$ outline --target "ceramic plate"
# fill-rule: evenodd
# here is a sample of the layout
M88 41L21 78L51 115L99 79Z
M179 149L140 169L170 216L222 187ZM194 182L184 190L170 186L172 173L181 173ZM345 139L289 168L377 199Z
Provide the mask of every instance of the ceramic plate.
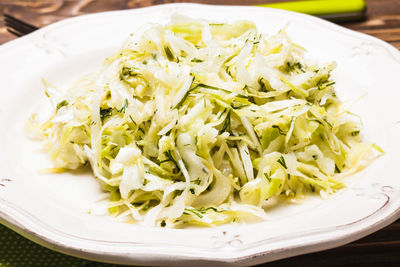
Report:
M400 53L388 44L369 36L348 30L317 18L285 11L264 8L237 6L214 6L191 4L171 4L140 9L100 13L68 19L43 28L29 35L7 43L0 47L0 82L2 89L0 101L0 140L1 144L0 163L0 218L2 223L32 240L49 248L79 257L101 261L125 264L158 265L250 265L339 246L365 236L393 222L400 214L400 180L398 176L398 160L400 156L400 92L399 87ZM226 22L242 19L254 21L261 32L272 34L286 26L290 37L309 51L310 57L323 61L336 61L338 66L334 73L338 94L342 100L353 100L363 96L351 109L362 117L365 128L365 139L376 141L387 153L361 173L348 179L348 187L326 200L315 197L297 205L282 205L267 212L269 220L258 223L238 225L229 225L213 228L168 229L145 227L117 222L109 216L102 216L87 213L95 206L102 193L97 182L89 172L76 172L61 174L39 174L38 170L51 166L44 154L38 152L40 144L30 140L25 134L24 123L43 98L41 76L61 87L68 85L84 74L99 68L105 58L117 51L128 35L147 22L167 23L172 13Z

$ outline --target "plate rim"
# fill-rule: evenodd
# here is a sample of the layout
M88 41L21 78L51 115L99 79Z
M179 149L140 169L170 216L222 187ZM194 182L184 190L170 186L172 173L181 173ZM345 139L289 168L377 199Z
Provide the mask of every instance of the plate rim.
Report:
M154 254L151 252L145 255L134 253L129 257L122 255L105 255L109 258L104 257L104 251L90 251L90 246L94 244L99 244L99 241L93 240L78 239L81 243L82 247L77 246L78 241L71 241L70 245L61 243L60 240L60 231L49 226L39 220L21 208L16 206L5 199L0 198L0 222L15 231L33 241L51 249L74 256L98 261L100 256L102 261L116 263L133 263L132 259L138 260L137 257L141 256L144 264L149 264L154 262ZM350 227L356 227L356 229L346 234L324 241L318 239L314 242L309 242L305 244L298 244L294 246L281 249L246 254L246 256L228 256L229 252L223 254L223 257L195 257L192 255L184 255L178 252L168 257L162 253L157 254L159 260L164 260L167 258L166 264L170 264L188 260L203 264L207 261L220 264L235 265L247 263L260 263L331 248L348 243L371 233L386 226L400 217L400 201L396 208L384 216L379 218L373 224L363 226L357 222ZM262 9L271 12L284 14L321 24L333 31L337 32L360 39L366 40L384 49L393 60L400 64L400 51L391 45L379 39L369 35L351 30L327 21L307 15L289 11L261 7L247 6L231 6L184 3L172 3L148 7L124 10L118 10L95 13L65 19L44 27L30 34L8 42L0 46L0 55L4 51L12 48L16 46L20 46L37 36L50 30L57 30L57 28L80 20L89 17L100 17L106 14L129 13L141 12L142 10L159 9L163 9L173 7L188 7L199 6L211 8L244 8L248 10ZM25 227L29 223L38 229L35 231ZM46 236L46 231L51 232L53 239ZM316 233L311 235L317 238L320 234ZM11 212L5 214L4 210L10 210ZM67 237L71 237L71 235L63 233ZM300 251L295 249L299 248L304 248ZM141 245L148 246L148 244L138 244ZM85 241L87 248L84 247ZM75 247L71 246L74 242Z

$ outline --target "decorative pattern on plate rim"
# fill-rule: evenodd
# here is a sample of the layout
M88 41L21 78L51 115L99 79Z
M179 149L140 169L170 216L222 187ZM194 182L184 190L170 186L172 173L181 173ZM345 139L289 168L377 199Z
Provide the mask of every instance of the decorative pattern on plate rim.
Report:
M3 178L1 179L0 180L0 187L4 187L7 185L5 184L12 181L12 180L8 178Z
M64 44L59 41L54 37L53 37L47 33L49 32L45 32L37 36L35 36L34 47L37 48L45 53L49 55L61 55L62 57L66 57L66 53L65 53L64 49L66 46L66 44Z
M400 190L390 185L382 185L378 183L373 183L368 186L370 187L355 187L351 189L355 192L357 197L369 197L373 199L384 199L386 200L382 207L380 209L387 205L391 198L390 197L391 194L396 192Z
M229 231L229 233L226 231L222 231L222 232L216 235L214 235L210 238L213 240L212 247L214 248L233 247L240 247L243 243L244 242L240 239L240 235L238 234L231 234Z
M359 44L355 45L351 48L352 54L351 52L351 56L355 57L358 56L368 56L372 55L377 48L381 48L381 47L370 41L364 41Z

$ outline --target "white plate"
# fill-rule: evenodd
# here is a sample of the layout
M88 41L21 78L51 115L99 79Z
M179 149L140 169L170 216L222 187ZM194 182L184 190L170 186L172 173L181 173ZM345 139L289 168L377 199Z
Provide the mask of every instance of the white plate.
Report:
M25 37L7 43L0 47L0 83L2 90L0 101L0 138L1 142L0 165L0 221L30 239L52 249L80 257L101 261L130 264L157 265L204 265L208 264L233 265L245 265L261 263L300 254L336 247L367 235L393 222L400 214L400 180L398 176L398 160L400 156L400 117L399 92L400 54L395 48L375 38L351 31L314 17L283 11L263 8L238 6L213 6L189 4L172 4L147 8L101 13L68 19L51 25ZM31 141L25 136L24 123L40 101L43 94L40 78L44 77L59 86L64 86L101 65L106 56L113 54L120 46L127 36L143 24L149 22L167 23L171 14L176 12L190 16L228 22L240 19L255 21L260 31L272 34L287 25L287 32L295 42L307 48L312 56L322 61L333 60L339 64L335 74L337 92L343 100L353 99L366 94L352 109L363 118L367 139L376 141L386 151L386 155L380 158L365 171L349 180L349 187L327 200L312 197L300 205L283 205L268 212L270 220L261 223L211 228L171 229L152 228L116 222L111 217L88 214L88 210L94 206L101 192L98 184L89 172L46 175L38 174L38 170L50 166L45 156L37 151L39 144Z

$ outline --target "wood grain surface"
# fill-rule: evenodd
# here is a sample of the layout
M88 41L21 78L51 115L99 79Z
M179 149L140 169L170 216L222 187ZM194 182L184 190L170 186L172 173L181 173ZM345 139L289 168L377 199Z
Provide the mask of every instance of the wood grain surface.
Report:
M143 7L157 4L177 2L192 2L212 4L247 5L281 1L255 0L248 1L240 0L212 0L186 1L174 0L170 1L164 0L61 0L39 0L35 1L21 0L0 0L0 15L7 13L36 26L41 27L65 18L95 12ZM355 242L331 250L299 256L274 262L267 266L375 266L400 266L400 219L398 221L377 232ZM367 19L360 22L344 23L340 24L345 27L371 35L383 40L400 49L400 0L366 0L367 6ZM0 24L0 44L16 38L7 31L1 19Z

